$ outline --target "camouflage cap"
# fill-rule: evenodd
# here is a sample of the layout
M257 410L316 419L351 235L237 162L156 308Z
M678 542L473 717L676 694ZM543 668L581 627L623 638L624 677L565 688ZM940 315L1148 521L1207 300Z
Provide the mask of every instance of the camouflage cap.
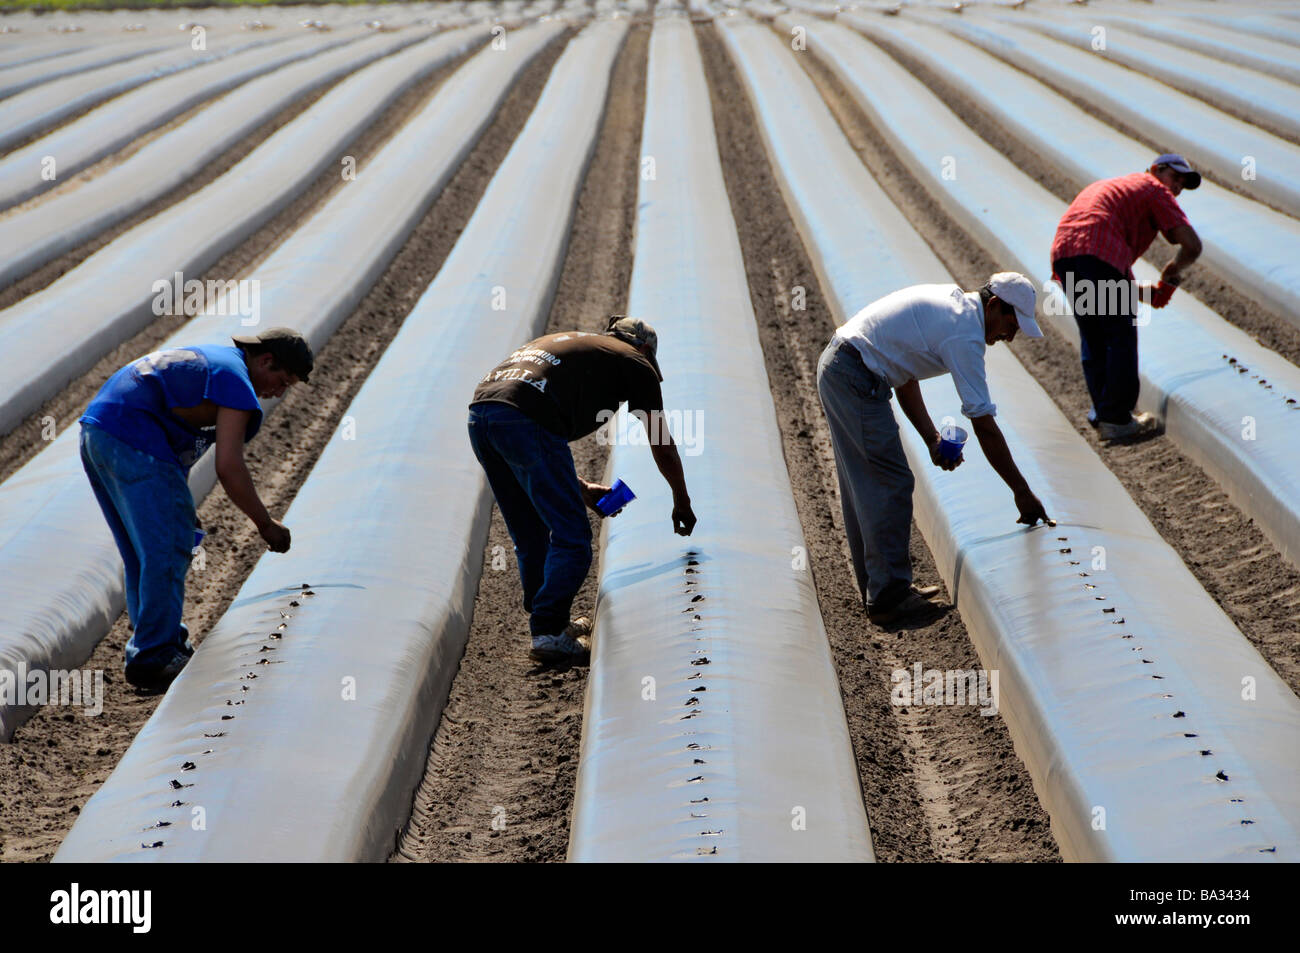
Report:
M645 345L649 351L648 358L660 381L664 379L657 360L657 334L652 326L640 319L621 315L611 315L605 333L613 335L635 346Z

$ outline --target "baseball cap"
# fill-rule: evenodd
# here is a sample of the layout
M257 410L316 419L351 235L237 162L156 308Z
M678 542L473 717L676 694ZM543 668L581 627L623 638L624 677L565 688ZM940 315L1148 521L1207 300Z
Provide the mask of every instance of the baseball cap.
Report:
M605 333L613 335L635 346L646 345L649 351L648 358L660 381L664 379L657 360L657 334L653 328L641 319L620 315L611 315Z
M314 365L314 357L310 346L304 337L297 331L286 327L273 327L255 335L233 335L232 340L238 344L259 345L269 352L279 366L292 373L302 382L306 382Z
M1184 178L1183 188L1190 190L1198 188L1201 183L1201 175L1193 169L1184 157L1178 154L1163 154L1153 159L1152 167L1165 165L1183 174Z
M1035 319L1036 292L1033 284L1025 275L1013 272L995 273L989 280L989 288L994 295L1008 304L1014 309L1020 330L1029 338L1042 338L1043 334Z

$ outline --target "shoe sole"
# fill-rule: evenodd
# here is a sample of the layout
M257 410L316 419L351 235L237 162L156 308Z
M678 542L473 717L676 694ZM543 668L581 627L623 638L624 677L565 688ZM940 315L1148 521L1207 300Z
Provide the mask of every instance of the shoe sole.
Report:
M1119 442L1132 441L1141 438L1158 434L1160 432L1158 427L1152 427L1140 429L1130 433L1126 433L1111 435L1100 434L1099 439L1104 442Z
M877 614L868 613L868 620L878 626L887 626L905 622L923 621L927 622L937 620L949 607L943 604L927 601L922 605L915 605L905 608L899 608L885 613Z
M589 658L589 652L576 654L557 651L539 650L531 650L529 654L530 658L536 661L549 663L567 661L575 663L586 662Z
M139 681L134 681L127 677L126 680L129 685L139 692L150 694L161 694L166 692L177 676L174 676L163 681L159 680L142 683Z

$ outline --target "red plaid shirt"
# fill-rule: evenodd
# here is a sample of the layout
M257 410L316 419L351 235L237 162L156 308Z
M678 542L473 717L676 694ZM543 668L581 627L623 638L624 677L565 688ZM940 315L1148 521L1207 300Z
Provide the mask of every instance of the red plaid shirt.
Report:
M1074 256L1090 255L1099 258L1133 279L1131 265L1147 250L1158 231L1167 237L1174 227L1190 224L1170 189L1148 172L1139 172L1092 183L1076 196L1058 225L1051 251L1051 262Z

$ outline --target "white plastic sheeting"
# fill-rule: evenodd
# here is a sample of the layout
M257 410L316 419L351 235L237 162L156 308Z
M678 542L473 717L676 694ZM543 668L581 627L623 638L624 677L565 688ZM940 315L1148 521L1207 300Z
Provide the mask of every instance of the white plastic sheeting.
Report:
M742 260L720 167L703 69L689 21L659 18L652 33L641 153L655 159L655 176L639 181L636 253L628 309L657 327L666 406L703 422L697 454L683 455L686 480L700 521L690 539L672 535L670 494L645 446L613 446L610 471L634 488L639 500L604 526L595 638L569 847L570 861L746 861L811 860L870 861L873 853L853 755L811 574L797 560L804 542L786 471Z
M358 422L355 441L332 441L285 517L296 533L290 554L264 557L107 782L89 802L56 856L57 860L374 861L386 858L404 821L467 636L486 537L491 497L465 434L465 409L476 382L512 342L526 340L544 326L583 175L599 129L609 74L627 27L624 21L601 21L575 40L558 63L535 111L498 171L456 247L347 411ZM165 818L177 823L158 834L162 849L141 849L141 830ZM186 822L191 803L207 809L207 831L193 831ZM494 285L508 286L511 308L493 311ZM194 785L173 795L167 784L173 775ZM347 678L355 679L355 702L342 699ZM360 487L382 487L358 507ZM199 767L191 774L178 773L187 759Z
M1222 60L1265 72L1294 83L1300 83L1300 66L1293 48L1278 42L1210 29L1189 29L1185 23L1165 21L1147 16L1131 17L1116 13L1113 9L1098 8L1097 17L1107 23L1117 23L1153 38L1210 55Z
M1233 10L1233 15L1229 18L1222 17L1223 9L1204 8L1194 11L1175 11L1180 15L1194 16L1202 29L1211 24L1220 35L1225 31L1240 33L1269 40L1300 45L1300 25L1293 20L1289 21L1283 18L1264 15L1245 15L1248 11Z
M85 72L124 61L143 57L167 48L181 45L175 37L165 40L159 36L142 40L127 40L106 44L96 44L87 49L52 60L43 60L26 65L16 66L0 73L0 97L6 97L65 76Z
M154 140L126 160L69 193L53 197L0 222L0 288L83 243L190 179L193 175L270 118L307 95L394 51L394 43L415 43L424 35L418 30L408 30L398 39L387 33L345 45L249 82L204 110L200 121L188 122ZM480 39L487 36L485 24L465 34ZM319 40L304 38L312 50L319 50Z
M450 77L425 107L364 168L364 173L336 195L259 266L263 323L293 325L319 350L383 270L488 124L516 76L563 28L556 23L514 32L506 51L483 50ZM73 668L86 659L124 607L120 558L78 460L78 427L70 427L42 452L0 486L0 668ZM227 342L231 333L242 333L239 317L197 317L158 347ZM201 460L191 473L191 489L200 501L216 482L212 468ZM31 711L0 706L0 740L7 740Z
M986 668L999 671L1000 708L1068 860L1282 860L1300 856L1300 702L1227 618L1011 353L997 345L986 352L987 371L1002 430L1022 472L1058 523L1055 527L1017 527L1011 494L974 445L958 472L939 471L902 412L895 411L916 482L915 516ZM838 320L844 321L865 304L906 284L951 280L939 260L860 165L814 88L777 37L759 27L729 24L726 35L749 89L780 181ZM943 376L921 383L931 415L956 414L958 401L950 379ZM824 24L809 25L810 50L825 51ZM1255 700L1243 700L1243 678L1260 687ZM891 79L872 73L884 89Z
M280 67L365 36L361 32L346 34L311 35L296 37L283 44L248 51L231 62L203 66L126 94L10 153L0 160L0 208L7 208L50 189L95 162L184 111L242 83Z
M1162 43L1120 28L1105 33L1105 46L1096 53L1106 59L1146 74L1215 104L1224 103L1254 121L1264 121L1292 138L1300 136L1300 92L1294 84L1196 52ZM1063 42L1093 52L1095 18L1077 18L1063 22L1057 18L1021 14L1006 18L1005 22L1027 26Z
M6 35L0 38L4 47L0 51L0 70L69 55L79 51L82 47L70 44L65 40L49 36L35 38L22 37L22 43L17 35Z
M113 347L142 329L158 316L156 281L170 282L178 272L187 280L203 275L205 269L271 219L328 168L338 168L338 152L375 121L378 115L414 84L462 53L468 39L462 34L436 36L374 64L349 77L211 184L115 239L51 285L0 313L0 353L22 353L26 360L0 365L0 433L5 433ZM399 34L384 37L395 45L406 45L410 40Z
M157 56L144 57L93 72L68 77L0 102L0 149L8 149L14 144L104 101L155 80L218 60L225 60L225 68L230 69L238 61L229 58L252 49L284 42L288 37L254 33L234 37L224 42L215 41L203 50L192 50L189 46Z
M1167 150L1186 154L1198 167L1236 184L1248 195L1291 216L1300 215L1300 147L1232 117L1196 99L1090 52L1086 53L1051 38L998 21L975 22L963 17L943 17L942 24L1022 69L1045 78L1165 145ZM1246 158L1253 160L1253 179L1244 176Z
M1169 436L1226 488L1232 498L1291 560L1300 563L1300 485L1293 476L1300 471L1300 448L1290 438L1300 417L1300 369L1262 346L1184 292L1162 311L1145 310L1150 322L1139 330L1142 406L1164 418ZM818 26L813 34L819 53L823 54L926 187L959 223L1010 266L1035 277L1041 289L1050 287L1049 248L1065 205L991 148L884 52L835 25ZM982 75L1009 111L1022 105L1008 68L971 49L965 62L936 40L934 65L943 72L961 62L963 72L952 77ZM1044 109L1023 109L1014 130L1043 151L1066 146L1051 137L1056 121L1071 122L1069 114L1048 120ZM882 35L915 53L933 36L892 25ZM1257 242L1269 233L1256 222L1238 220L1223 227ZM1077 347L1077 330L1063 307L1046 316ZM1139 280L1155 281L1155 268L1141 261L1134 266ZM1221 235L1206 229L1206 248L1214 248ZM1047 130L1030 125L1043 116ZM1006 224L1014 214L1015 228Z

